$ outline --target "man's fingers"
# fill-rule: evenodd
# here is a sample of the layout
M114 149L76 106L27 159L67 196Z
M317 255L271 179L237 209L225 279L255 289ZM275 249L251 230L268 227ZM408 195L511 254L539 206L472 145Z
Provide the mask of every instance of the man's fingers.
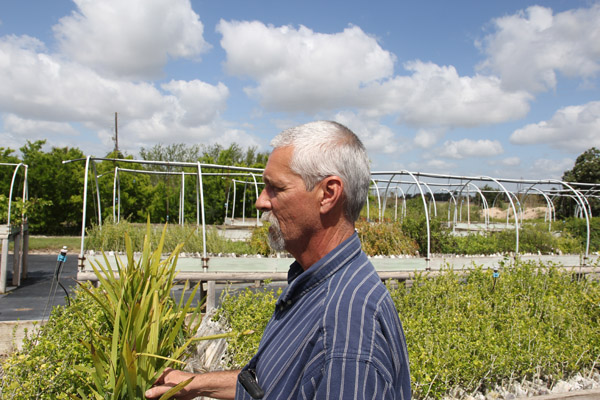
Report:
M150 399L157 398L158 398L168 391L173 386L169 385L165 385L163 386L156 386L149 389L145 392L145 397Z
M154 384L155 385L159 385L164 383L165 381L165 376L169 374L169 373L174 370L171 368L166 368L159 377Z
M153 386L145 392L146 398L157 398L164 394L171 388L175 386L174 384L165 384L165 377L174 370L170 368L166 368L155 382Z

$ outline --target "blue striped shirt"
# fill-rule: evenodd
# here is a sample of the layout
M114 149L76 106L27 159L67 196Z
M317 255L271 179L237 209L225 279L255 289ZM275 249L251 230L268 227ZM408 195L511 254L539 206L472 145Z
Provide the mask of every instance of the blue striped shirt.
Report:
M373 266L361 249L359 238L356 233L306 271L295 261L291 266L288 275L288 285L276 303L276 309L264 332L258 351L245 369L254 369L259 384L265 392L265 399L411 399L408 357L403 330L396 310L387 289L382 283ZM252 399L238 382L235 399Z

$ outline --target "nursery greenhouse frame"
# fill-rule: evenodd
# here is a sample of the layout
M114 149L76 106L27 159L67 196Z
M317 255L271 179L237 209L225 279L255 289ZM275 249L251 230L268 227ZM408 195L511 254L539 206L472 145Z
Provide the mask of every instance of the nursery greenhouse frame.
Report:
M0 224L0 293L5 293L7 290L9 242L12 240L14 244L12 285L16 287L20 286L21 280L27 278L28 237L29 239L28 226L25 212L26 210L25 205L28 199L28 187L27 183L28 165L21 163L0 163L0 167L10 167L14 168L10 185L9 190L7 209L6 224ZM15 224L11 221L13 202L13 198L16 194L18 189L17 178L22 170L22 179L21 184L22 196L20 201L22 205L22 212L20 224Z
M515 255L519 255L519 229L523 220L524 202L528 196L537 195L541 196L546 204L545 221L550 225L555 219L555 199L568 198L575 202L576 216L586 220L586 241L582 262L585 266L589 258L591 208L588 198L600 198L600 184L577 183L551 179L532 180L499 178L488 176L467 176L413 172L406 170L397 171L372 171L372 184L369 191L376 197L378 213L377 220L384 221L389 198L395 199L394 220L398 220L398 197L402 198L401 219L406 216L406 197L413 191L422 201L427 233L427 253L425 257L428 269L431 258L431 236L430 221L433 216L437 216L436 196L449 195L448 220L449 226L456 227L462 214L463 202L467 203L467 217L472 192L480 198L484 214L484 231L490 227L488 210L495 204L488 204L483 191L476 183L495 184L498 188L494 202L501 195L509 205L506 217L506 228L515 229ZM90 170L95 181L98 216L98 224L102 225L101 201L95 162L105 161L167 167L194 168L196 172L168 172L148 169L144 170L115 167L112 200L114 221L120 221L120 194L119 175L124 173L181 175L181 185L178 223L184 225L183 206L186 175L195 175L197 196L196 207L196 225L202 229L203 241L203 267L208 269L208 260L206 247L206 226L204 204L203 176L226 176L230 178L234 196L233 203L229 201L230 189L227 193L228 198L223 202L225 209L225 220L234 221L236 188L238 184L254 186L255 196L259 197L259 187L262 183L262 169L214 164L106 158L88 156L84 159L70 160L63 162L86 161L84 185L80 260L85 258L84 241L87 217L86 213ZM259 214L257 210L256 225L260 224ZM369 211L367 206L367 219L372 220ZM227 217L231 203L231 217ZM244 205L246 201L246 191L244 190ZM243 214L244 223L247 217Z

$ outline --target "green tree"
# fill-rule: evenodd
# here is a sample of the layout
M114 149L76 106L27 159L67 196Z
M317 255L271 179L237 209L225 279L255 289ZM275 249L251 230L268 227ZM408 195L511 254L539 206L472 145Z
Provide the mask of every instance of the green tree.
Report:
M77 233L81 226L82 197L84 176L83 172L85 163L77 162L63 164L62 161L83 158L83 154L80 149L67 147L61 148L54 147L48 152L43 151L45 139L33 142L28 141L20 150L23 155L23 163L28 164L28 177L29 197L31 201L37 198L52 202L52 206L42 208L35 215L29 218L29 228L32 233L65 234ZM93 213L93 202L88 202L88 206Z
M572 169L568 170L563 173L562 180L566 182L591 183L600 184L600 149L593 147L578 156ZM562 216L572 216L575 208L575 203L569 198L561 198L559 210ZM598 215L600 212L600 201L595 197L588 196L587 199L590 204L592 215ZM574 185L585 194L590 188L590 186L578 185ZM562 189L568 189L566 187Z
M144 166L140 164L106 160L96 163L96 170L99 177L98 182L100 190L100 194L103 220L112 219L114 210L115 219L126 219L131 222L145 222L149 213L149 210L155 189L151 182L151 178L148 174L144 174L145 170ZM113 151L106 156L106 158L115 158L134 159L131 155L125 155ZM122 169L126 169L129 171L119 171L117 183L115 186L115 173L117 168ZM113 199L115 204L115 208L113 211ZM140 171L143 173L137 173L134 171Z
M145 160L172 162L200 162L204 164L208 164L262 168L266 165L268 154L259 152L254 146L244 150L240 145L234 143L226 148L219 144L207 145L193 145L189 146L181 144L164 145L160 144L148 149L141 149L141 157ZM148 209L153 222L165 222L168 216L170 222L177 222L178 203L181 190L181 175L155 175L150 177L153 190L148 192L150 199ZM227 193L231 186L231 179L242 179L226 169L214 168L205 168L202 173L223 173L219 176L203 176L203 188L206 222L210 224L223 223ZM184 211L184 219L188 222L195 222L197 217L197 167L179 167L171 165L153 165L144 167L149 170L175 173L186 172L191 174L185 176ZM246 215L250 216L253 212L253 206L256 195L253 184L246 187ZM243 192L238 192L236 210L242 210L243 198Z
M0 165L0 195L5 195L8 200L12 178L15 170L15 166L9 165ZM9 148L0 147L0 164L17 164L21 162L18 157L12 154L15 151Z
M245 189L245 213L246 217L256 216L254 205L256 198L256 190L251 176L240 176L229 171L222 169L223 176L207 177L203 180L206 218L209 223L222 223L224 219L225 205L227 201L229 191L229 211L233 208L232 179L249 181L249 185L237 185L235 204L237 217L241 215L244 204L244 187ZM244 150L237 144L233 143L227 149L217 143L211 146L203 146L203 154L200 160L202 163L255 168L264 168L268 159L268 153L260 153L255 146Z
M150 214L152 222L177 222L177 215L181 184L181 175L172 175L172 173L191 172L195 172L195 169L178 167L170 165L152 165L144 167L148 170L162 172L167 174L151 175L150 181L154 188L150 193L152 199L149 205ZM141 159L149 161L176 162L189 162L193 163L197 162L200 157L201 149L200 145L188 145L181 143L168 145L158 144L148 149L142 148L140 151ZM185 184L186 188L195 187L195 181L191 178L186 178ZM195 205L195 198L192 204ZM188 204L187 200L184 204Z

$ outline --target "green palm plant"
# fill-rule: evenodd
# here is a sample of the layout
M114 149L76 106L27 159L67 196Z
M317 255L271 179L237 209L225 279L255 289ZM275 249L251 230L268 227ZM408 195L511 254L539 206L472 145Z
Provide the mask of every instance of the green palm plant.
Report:
M91 339L83 343L90 353L93 361L93 367L77 366L79 370L90 375L93 381L89 388L92 394L89 398L81 389L77 392L82 398L101 399L142 399L146 390L155 382L164 369L180 363L191 343L216 337L192 338L201 320L201 303L194 307L192 303L199 286L195 285L190 294L187 282L178 303L170 296L176 273L176 263L183 244L179 245L165 260L162 256L166 225L156 249L152 252L150 243L151 229L149 223L140 259L135 260L130 237L126 233L126 264L117 256L117 272L112 270L108 258L104 255L105 266L99 262L91 264L100 282L102 290L94 290L82 285L85 295L91 297L100 307L109 326L107 330L112 335L103 335L86 323L86 316L78 314L89 331ZM160 398L165 400L189 382L184 382ZM190 295L184 300L186 292Z

